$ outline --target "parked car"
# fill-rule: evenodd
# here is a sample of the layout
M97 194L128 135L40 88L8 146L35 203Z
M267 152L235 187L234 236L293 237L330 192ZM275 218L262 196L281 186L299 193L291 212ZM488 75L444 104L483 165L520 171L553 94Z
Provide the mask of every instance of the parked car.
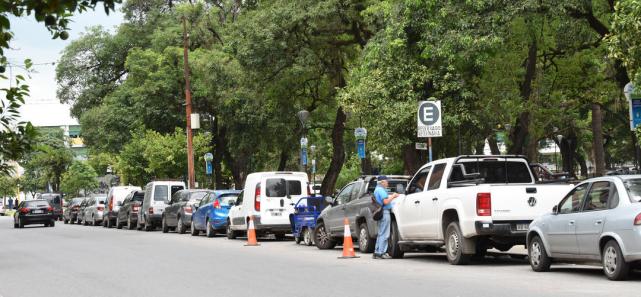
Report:
M162 215L162 230L165 234L170 230L174 230L183 235L191 224L192 214L195 207L193 206L201 203L199 202L212 191L204 189L193 189L191 190L180 190L173 194L169 202Z
M133 230L137 224L137 219L139 210L144 199L144 191L131 191L125 198L118 212L116 223L116 227L119 229L126 225L129 230Z
M45 199L23 201L18 205L18 209L14 216L14 228L22 228L27 225L36 224L44 224L45 227L54 227L58 217L54 211L54 207Z
M290 220L292 227L292 234L297 244L304 241L304 244L310 246L316 244L313 235L316 226L316 222L322 211L327 205L323 196L312 196L299 199L299 201L295 206L295 212L290 216Z
M525 245L529 224L536 218L552 209L574 186L563 182L556 184L537 184L527 159L522 156L485 156L463 156L430 162L419 169L405 191L393 204L389 253L393 257L402 257L404 252L420 250L431 251L445 247L447 258L451 264L460 265L468 263L474 255L482 258L490 247L506 252L515 245Z
M343 242L344 230L344 218L347 217L349 221L351 230L355 230L353 238L358 239L359 250L364 253L369 253L373 252L378 231L377 222L373 220L372 216L373 202L372 197L377 184L377 176L363 176L349 183L341 189L335 197L328 197L327 201L330 205L322 211L317 220L314 236L314 241L319 249L328 249L332 248L339 242ZM388 191L396 191L397 187L404 188L407 184L409 180L409 176L388 176L389 180L389 186Z
M553 208L552 212L540 217L532 222L528 231L527 242L529 258L532 269L537 272L550 270L550 264L556 261L571 262L594 262L602 264L605 275L612 280L622 280L627 278L630 267L641 260L641 175L624 175L593 178L580 183Z
M158 226L160 226L162 221L162 215L169 202L170 198L175 193L186 188L184 182L180 181L154 181L147 184L145 188L144 201L143 199L142 208L138 213L137 226L138 230L152 231Z
M5 216L7 212L9 209L8 205L2 205L4 206L0 207L0 216Z
M103 227L112 228L116 223L118 213L121 206L126 196L133 191L142 189L140 187L130 186L117 186L110 189L107 195L106 208L104 215L103 223Z
M238 198L237 203L229 211L227 234L228 238L234 238L238 235L247 231L250 216L253 216L254 224L258 236L269 233L276 235L277 240L284 238L286 233L292 232L289 217L293 212L293 207L301 197L308 196L310 192L307 174L303 172L260 172L247 175L242 196Z
M235 203L241 191L237 190L217 190L210 193L201 200L195 207L195 211L192 217L190 227L192 235L197 236L201 231L205 231L207 237L212 237L217 233L225 232L227 225L227 220L231 206Z
M80 207L80 205L85 198L86 197L78 197L76 198L72 198L68 205L65 208L63 212L63 219L65 224L69 223L73 224L78 218L78 214Z
M107 197L105 196L94 196L89 199L83 213L83 224L88 225L90 224L94 226L98 226L102 222L105 208L106 201Z
M85 223L83 222L85 210L91 197L85 197L83 201L81 203L78 210L77 217L77 223L80 224Z
M59 193L37 193L35 199L43 199L48 201L54 209L54 213L57 217L58 221L63 219L63 195Z

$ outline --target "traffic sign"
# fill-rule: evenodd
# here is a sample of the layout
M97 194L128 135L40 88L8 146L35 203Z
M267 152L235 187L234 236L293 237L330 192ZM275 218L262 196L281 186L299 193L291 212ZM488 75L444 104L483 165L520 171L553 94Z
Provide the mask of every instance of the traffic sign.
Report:
M426 143L415 143L415 146L416 150L428 150L428 147Z
M365 159L366 157L365 143L365 139L358 139L357 142L357 147L358 157L361 159Z
M422 101L418 103L417 122L417 137L442 137L442 118L441 101Z
M303 166L306 166L308 162L307 159L307 148L302 148L301 151L301 162Z
M357 140L358 139L366 139L367 133L367 129L365 128L360 127L355 129L354 134Z
M628 83L624 88L624 93L629 103L630 127L633 132L641 123L641 90L636 89L632 83Z
M213 154L211 153L206 153L204 156L204 160L207 161L213 161Z
M212 162L210 161L206 161L206 175L212 175L213 171L213 169Z

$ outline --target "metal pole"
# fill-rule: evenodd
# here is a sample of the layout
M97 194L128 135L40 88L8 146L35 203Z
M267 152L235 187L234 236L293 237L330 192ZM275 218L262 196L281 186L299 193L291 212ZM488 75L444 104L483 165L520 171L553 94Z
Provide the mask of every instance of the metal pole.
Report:
M192 134L191 123L192 103L191 101L189 69L188 58L189 36L187 33L186 22L186 18L184 17L182 18L183 24L183 30L184 52L184 67L185 89L186 106L187 138L188 178L189 189L193 189L195 186L194 161L192 142L193 135Z
M429 157L429 162L432 162L433 158L432 151L432 142L431 137L428 137L428 141Z

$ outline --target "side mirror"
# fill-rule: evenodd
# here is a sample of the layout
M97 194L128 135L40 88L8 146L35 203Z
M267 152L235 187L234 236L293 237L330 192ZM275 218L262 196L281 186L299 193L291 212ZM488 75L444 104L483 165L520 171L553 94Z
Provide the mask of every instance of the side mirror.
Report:
M191 207L195 210L197 210L199 207L199 205L197 204L195 204Z
M228 204L231 208L232 207L236 205L236 201L232 201L234 200L230 201L229 200Z
M405 186L404 188L402 184L397 184L396 187L396 192L400 194L405 194Z
M117 206L122 206L123 204L123 202L122 201L118 201L117 204Z
M325 199L326 202L330 204L333 204L335 200L334 199L334 198L330 196L326 196Z
M553 214L556 214L554 215L558 214L558 205L554 205L553 209L552 210Z

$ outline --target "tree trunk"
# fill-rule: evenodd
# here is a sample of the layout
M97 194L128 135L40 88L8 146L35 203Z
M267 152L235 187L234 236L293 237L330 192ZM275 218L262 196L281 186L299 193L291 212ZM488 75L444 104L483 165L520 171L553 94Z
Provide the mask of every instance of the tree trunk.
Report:
M603 117L601 109L599 104L593 102L592 107L592 124L593 140L593 144L595 167L595 176L603 176L605 173L605 157L602 125Z
M577 139L575 134L572 131L567 137L563 137L559 145L561 153L562 159L562 163L563 171L569 173L572 177L576 178L576 174L574 168L574 162L576 153L577 145Z
M528 52L528 57L525 64L525 70L524 79L520 87L520 92L521 98L524 103L528 102L532 91L532 83L535 77L536 71L537 53L538 51L536 37L533 37ZM528 111L523 111L519 116L515 126L510 135L511 145L510 149L508 151L509 154L523 154L529 130L530 115Z
M335 188L336 182L345 160L344 138L345 125L347 118L342 106L337 109L335 122L332 131L332 135L333 153L329 168L323 180L321 187L321 194L327 196L333 194L333 189Z
M580 167L580 173L582 177L588 177L588 170L586 160L582 154L576 154L575 158Z
M279 163L278 167L278 171L285 171L289 157L289 147L283 147L281 151Z
M419 159L419 154L416 149L414 145L410 144L403 146L402 150L403 166L405 175L412 175L419 169L421 165Z

